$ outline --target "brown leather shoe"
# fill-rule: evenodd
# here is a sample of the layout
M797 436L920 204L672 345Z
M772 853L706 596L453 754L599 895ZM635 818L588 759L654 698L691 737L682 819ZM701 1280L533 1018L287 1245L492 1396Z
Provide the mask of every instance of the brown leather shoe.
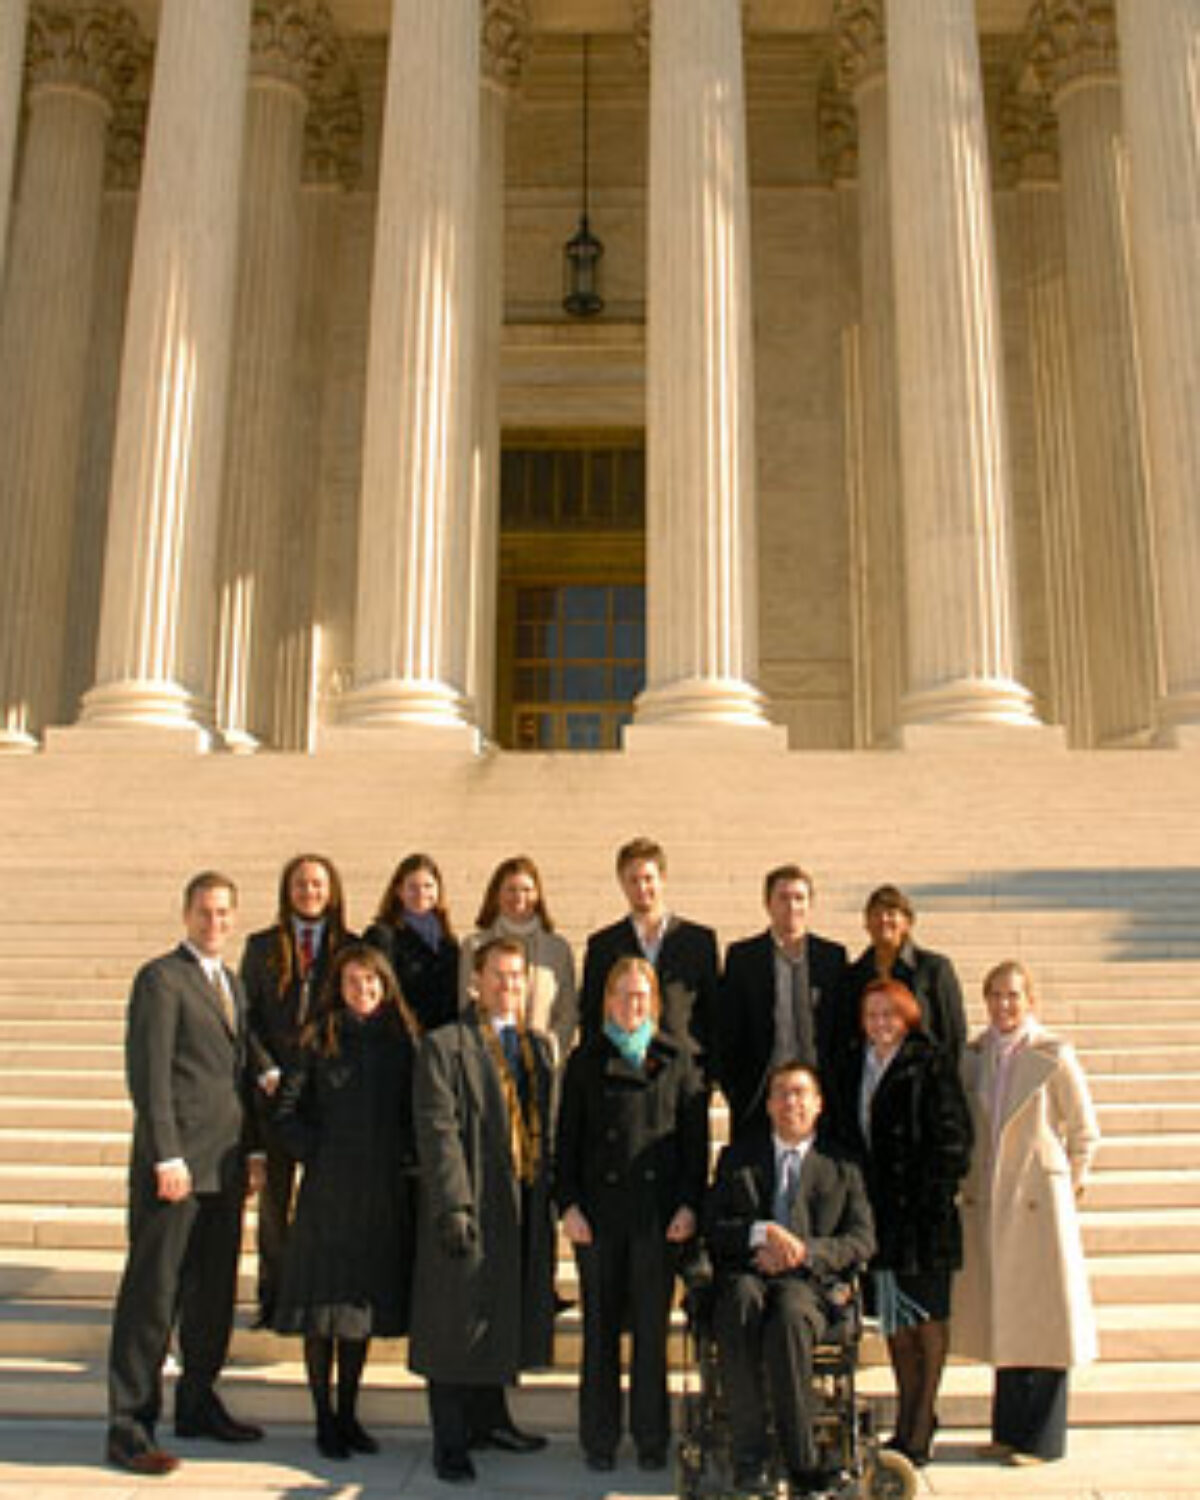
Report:
M148 1445L143 1446L129 1444L110 1436L106 1446L106 1457L109 1464L141 1476L161 1477L171 1473L179 1466L179 1459L167 1451Z

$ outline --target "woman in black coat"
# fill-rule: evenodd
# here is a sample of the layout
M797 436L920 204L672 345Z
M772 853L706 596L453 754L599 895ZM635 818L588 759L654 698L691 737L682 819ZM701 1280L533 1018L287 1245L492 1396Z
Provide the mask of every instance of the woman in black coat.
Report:
M459 1012L459 944L452 931L441 872L431 856L417 853L408 855L398 864L386 885L375 920L364 934L364 940L381 951L388 959L403 994L424 1033L454 1018Z
M356 943L344 947L335 959L319 1013L302 1033L302 1056L281 1085L275 1127L305 1167L292 1230L288 1240L274 1319L276 1332L303 1334L307 1373L315 1410L317 1448L328 1458L347 1458L351 1451L375 1452L378 1445L356 1419L357 1396L371 1336L395 1337L408 1332L415 1225L416 1156L412 1117L412 1069L418 1029L385 959L372 947ZM336 1411L331 1390L335 1353L337 1366Z
M645 959L624 957L613 966L606 980L603 1028L571 1054L564 1078L557 1137L555 1192L565 1234L574 1246L580 1273L583 1319L583 1353L580 1393L580 1439L589 1468L611 1470L621 1433L620 1334L627 1322L633 1337L629 1423L642 1469L664 1466L669 1440L666 1349L669 1313L679 1246L695 1235L707 1173L707 1096L687 1048L657 1030L658 986L654 968Z
M839 1079L835 1131L860 1160L876 1226L877 1250L874 1262L876 1301L898 1387L898 1421L892 1444L919 1466L929 1460L936 1425L935 1404L947 1352L951 1275L962 1263L962 1232L956 1201L959 1185L968 1170L973 1139L969 1111L955 1064L922 1030L919 1004L907 987L895 979L869 983L862 1001L862 1039L846 1060Z

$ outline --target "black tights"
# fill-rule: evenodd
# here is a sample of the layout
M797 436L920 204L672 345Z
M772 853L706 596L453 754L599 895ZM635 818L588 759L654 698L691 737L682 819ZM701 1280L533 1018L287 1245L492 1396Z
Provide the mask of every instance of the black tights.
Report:
M928 1320L899 1330L888 1339L888 1346L898 1390L897 1438L905 1448L919 1454L927 1453L932 1443L936 1420L936 1400L948 1350L948 1323L944 1320Z
M318 1421L327 1421L333 1416L332 1379L335 1351L337 1362L337 1415L342 1422L355 1420L358 1391L369 1348L369 1339L354 1340L307 1334L304 1340L304 1352L308 1381Z

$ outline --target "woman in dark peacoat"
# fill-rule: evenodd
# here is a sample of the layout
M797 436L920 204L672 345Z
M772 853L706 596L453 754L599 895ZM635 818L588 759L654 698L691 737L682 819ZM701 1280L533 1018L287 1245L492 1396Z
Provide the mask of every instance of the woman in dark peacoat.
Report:
M935 1403L947 1351L951 1276L962 1264L962 1231L957 1205L958 1186L968 1171L972 1146L970 1113L955 1064L923 1031L918 1001L899 980L875 980L863 992L863 1035L839 1071L832 1127L837 1138L861 1163L876 1228L877 1250L874 1261L878 1305L898 1386L898 1415L894 1445L919 1464L928 1459L936 1426Z
M415 1238L416 1157L412 1121L412 1074L417 1028L383 956L364 944L350 944L337 954L318 1018L305 1030L301 1062L284 1076L276 1118L278 1133L305 1166L273 1320L277 1332L304 1334L306 1363L316 1416L318 1449L328 1457L345 1458L351 1451L374 1452L377 1445L356 1420L357 1392L371 1336L395 1337L407 1332ZM338 1366L336 1413L331 1388L335 1352Z
M420 853L406 856L394 870L385 889L375 920L364 934L364 940L383 953L393 969L402 993L424 1031L431 1031L458 1013L460 946L453 933L440 870L431 857Z
M627 1316L633 1339L629 1424L643 1467L662 1467L669 1441L666 1343L679 1244L695 1234L707 1176L707 1095L688 1048L656 1029L658 988L654 970L645 959L620 958L607 977L604 1005L605 1026L571 1055L564 1078L555 1157L555 1194L566 1234L574 1245L581 1279L584 1336L579 1408L580 1441L590 1467L610 1470L621 1434L620 1337Z

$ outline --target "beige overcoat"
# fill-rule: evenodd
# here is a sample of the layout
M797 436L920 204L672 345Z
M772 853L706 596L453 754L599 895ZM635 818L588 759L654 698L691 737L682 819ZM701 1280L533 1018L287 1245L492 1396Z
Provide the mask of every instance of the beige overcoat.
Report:
M976 1148L962 1198L964 1266L955 1283L950 1336L953 1352L998 1366L1069 1368L1096 1358L1097 1339L1076 1208L1076 1191L1083 1187L1100 1135L1086 1080L1071 1046L1036 1025L1030 1040L1013 1059L1003 1116L995 1132L988 1107L993 1054L983 1034L965 1048L961 1070L974 1124Z

